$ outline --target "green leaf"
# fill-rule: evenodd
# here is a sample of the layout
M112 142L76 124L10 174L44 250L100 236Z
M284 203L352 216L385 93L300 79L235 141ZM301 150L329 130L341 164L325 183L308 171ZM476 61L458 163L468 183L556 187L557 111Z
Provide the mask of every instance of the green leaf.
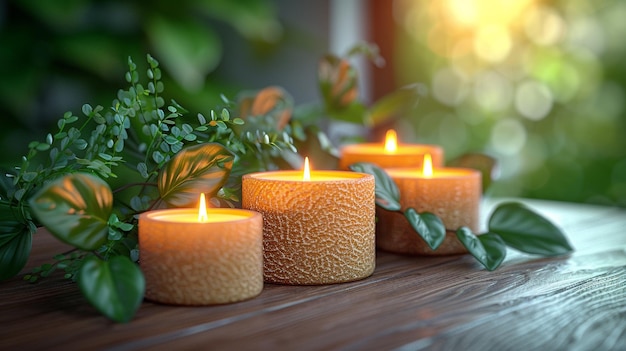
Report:
M370 174L375 177L375 184L376 204L384 209L391 211L398 211L401 209L400 200L400 194L396 184L383 169L372 163L356 163L349 166L352 171Z
M107 222L112 211L113 196L108 184L98 177L84 173L75 173L60 178L43 186L38 193L30 199L29 203L34 214L41 223L56 237L66 243L84 250L95 250L106 242L108 234L108 227Z
M175 207L193 207L198 200L200 193L205 193L209 198L215 195L227 179L232 167L234 156L230 151L220 144L216 143L205 143L185 148L178 153L160 170L158 181L158 188L162 198L168 205Z
M32 243L32 237L34 230L28 226L16 221L3 221L0 226L0 281L10 278L18 274L26 264L31 251Z
M389 122L400 117L405 116L417 105L421 95L420 86L415 84L413 85L403 87L389 94L384 96L375 103L371 108L365 119L365 124L370 127L375 127Z
M132 319L142 302L145 290L145 280L140 268L126 256L114 256L108 261L101 260L95 256L91 256L82 263L77 279L78 286L85 297L97 310L110 319L117 322L127 322Z
M446 230L442 221L439 217L432 213L427 212L419 213L413 208L409 208L403 213L412 227L428 245L431 249L436 250L443 242L446 236Z
M523 252L546 256L559 255L574 251L563 232L551 222L522 204L515 202L501 204L495 209L490 218L488 224L489 231L495 233L499 234L507 245Z
M477 236L468 227L461 227L456 232L457 237L462 244L466 247L470 254L474 257L488 270L492 271L498 268L506 256L506 247L504 242L499 235L492 233L487 233Z

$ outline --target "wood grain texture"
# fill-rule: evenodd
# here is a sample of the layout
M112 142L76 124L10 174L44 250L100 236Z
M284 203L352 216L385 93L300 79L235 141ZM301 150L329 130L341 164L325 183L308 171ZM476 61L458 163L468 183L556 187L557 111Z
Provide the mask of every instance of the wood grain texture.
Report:
M374 274L369 278L349 283L313 286L295 286L268 284L257 298L229 305L197 307L177 307L145 302L134 319L129 324L114 324L98 314L81 296L75 284L64 280L56 274L36 284L28 284L16 277L0 285L0 350L33 349L182 350L186 349L239 350L501 350L623 350L626 343L626 211L622 209L527 200L528 205L550 218L565 231L577 251L566 257L539 258L510 251L502 266L494 272L485 271L469 256L414 257L378 252ZM67 248L43 232L36 235L29 268L50 260L52 256Z

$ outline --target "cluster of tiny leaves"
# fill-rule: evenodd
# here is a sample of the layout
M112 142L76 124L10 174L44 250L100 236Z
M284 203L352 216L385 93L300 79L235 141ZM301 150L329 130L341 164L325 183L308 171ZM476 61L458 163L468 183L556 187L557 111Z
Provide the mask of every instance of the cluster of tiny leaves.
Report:
M210 111L206 114L198 113L196 118L188 118L186 110L173 100L166 106L163 96L164 87L158 61L147 54L147 84L142 84L136 64L129 57L125 78L129 85L128 89L119 91L109 108L84 104L80 116L67 111L57 123L57 131L47 135L44 141L33 141L28 146L28 152L14 174L7 174L13 181L14 188L8 194L11 201L19 206L24 206L30 196L47 181L73 172L88 172L105 179L118 178L119 166L126 166L143 180L139 191L132 194L129 203L116 202L115 212L123 217L113 215L109 220L109 239L106 245L93 253L104 258L116 255L125 255L137 262L136 214L150 208L159 196L153 191L146 191L146 185L154 185L160 169L175 155L187 145L207 142L217 142L231 150L236 156L235 165L229 181L217 194L230 205L239 200L240 176L245 173L276 168L275 161L285 149L295 152L293 133L298 134L298 129L289 125L281 131L259 125L255 128L254 121L245 121L240 118L231 116L231 110L237 105L222 95L224 106ZM70 254L57 256L55 264L45 264L36 268L25 279L31 281L47 276L56 269L64 269L68 278L74 277L82 259L91 253L76 249Z
M58 254L54 256L55 263L45 263L32 269L30 274L24 275L23 280L33 283L37 282L41 278L45 278L57 270L63 270L65 279L75 280L78 271L85 253L77 250L72 250L71 252Z

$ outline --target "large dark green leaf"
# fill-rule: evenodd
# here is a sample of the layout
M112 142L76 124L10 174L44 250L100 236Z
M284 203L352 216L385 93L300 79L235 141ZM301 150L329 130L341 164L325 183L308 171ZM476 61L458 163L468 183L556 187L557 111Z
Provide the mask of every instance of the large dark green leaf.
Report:
M32 243L32 236L36 229L33 224L29 225L13 220L2 219L0 226L0 281L13 277L24 267L28 260L30 254Z
M506 244L518 250L528 253L549 256L564 254L572 251L573 249L562 231L551 222L522 204L516 202L502 203L495 209L490 218L488 223L489 231L500 235Z
M444 225L440 218L434 214L428 212L418 213L414 208L409 208L403 213L412 227L428 245L431 249L436 250L443 242L446 236L446 230Z
M457 237L462 244L466 247L470 254L474 257L488 270L492 271L499 267L506 256L506 246L501 237L493 233L487 233L477 236L468 227L461 227L456 231Z
M42 224L56 237L62 241L84 250L95 250L106 242L109 228L107 223L112 211L113 196L108 184L98 177L84 173L75 173L60 178L43 186L38 193L30 199L29 203L33 213Z
M210 197L217 193L228 177L233 163L233 154L221 144L215 143L206 143L185 148L174 156L159 173L158 188L162 198L167 204L173 207L194 207L198 200L201 192Z
M405 116L417 105L420 97L420 90L418 85L412 85L403 87L389 94L384 96L373 105L369 111L365 119L366 126L374 127L383 124L388 123L393 120L400 117Z
M82 293L95 308L110 319L119 322L126 322L132 319L142 302L145 290L145 280L140 268L127 257L123 256L114 256L107 262L93 256L86 259L82 264L77 278L77 282Z
M356 163L349 166L352 171L370 174L375 177L375 184L376 204L384 209L391 211L397 211L401 209L400 202L400 194L396 184L383 169L371 163L365 163Z

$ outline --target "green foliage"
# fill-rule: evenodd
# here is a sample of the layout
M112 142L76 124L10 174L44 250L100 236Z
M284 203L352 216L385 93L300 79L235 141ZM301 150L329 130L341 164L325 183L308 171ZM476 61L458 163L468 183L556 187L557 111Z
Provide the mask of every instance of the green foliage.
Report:
M414 208L408 208L404 213L405 217L415 231L417 233L418 233L431 249L436 250L444 241L446 234L445 226L440 218L434 214L429 212L418 213Z
M125 256L116 256L107 261L101 260L92 255L82 263L77 281L81 292L94 307L104 315L116 322L128 322L132 318L142 302L145 290L145 280L138 266Z
M497 233L504 241L509 246L526 253L548 256L566 254L573 250L564 233L550 221L538 214L521 203L511 202L501 204L494 210L489 219L488 223L489 231L493 233Z
M208 196L214 196L227 178L233 162L234 155L220 144L214 143L205 143L183 149L166 164L159 174L158 188L164 202L173 207L192 207L198 200L198 193L204 193Z
M458 239L466 248L470 254L474 257L488 270L494 270L499 267L506 255L506 245L527 253L545 256L561 255L573 251L564 233L548 220L520 203L504 203L496 207L489 220L489 231L480 235L473 234L470 229L465 227L457 228L456 234ZM357 163L350 166L353 171L371 174L375 176L376 188L376 203L381 208L402 213L400 202L400 195L396 185L383 169L371 163ZM446 231L443 222L435 215L428 212L418 213L412 208L408 208L404 213L405 217L415 231L427 244L431 249L436 250L445 239Z
M383 59L379 54L377 45L359 43L351 48L345 56L339 56L332 54L328 54L321 59L318 66L318 83L323 102L323 113L332 119L366 126L372 128L389 122L405 114L416 106L422 93L420 85L410 85L392 92L378 100L371 106L367 106L359 100L358 71L349 61L352 56L363 55L379 66L383 64Z
M468 227L461 227L456 231L457 237L462 244L468 249L469 253L487 269L492 271L498 268L506 256L506 248L505 243L499 235L491 233L487 233L476 236Z
M400 201L400 194L396 184L387 174L383 169L374 164L370 163L361 162L350 165L350 169L357 172L372 174L375 179L376 204L384 209L391 211L402 212ZM408 208L403 213L408 222L415 231L427 244L430 248L434 250L439 247L445 238L446 232L444 225L440 218L433 214L428 212L418 213L414 208Z
M10 278L19 272L27 262L31 249L32 235L36 232L36 227L34 223L26 218L29 213L21 212L19 207L7 202L0 201L0 281ZM6 188L10 185L3 181ZM7 193L4 188L2 193ZM1 198L7 195L0 195Z
M31 209L36 218L56 237L62 241L83 250L95 250L106 242L109 230L107 223L112 210L113 196L109 187L102 179L89 174L73 173L46 184L29 200Z
M263 102L261 110L256 110L253 116L232 116L231 107L235 104L223 97L224 106L208 112L209 119L199 112L195 118L187 118L188 111L173 100L167 106L163 97L164 88L159 62L147 54L147 83L141 82L136 64L129 58L126 79L130 86L125 90L120 90L109 108L84 104L81 117L68 112L57 123L57 131L47 135L44 141L31 142L20 166L2 178L0 200L0 259L2 263L1 279L7 279L20 272L28 258L32 236L37 225L42 225L57 238L73 247L72 251L55 256L55 262L36 267L23 279L34 282L59 270L65 270L65 278L78 280L81 290L89 302L105 315L115 321L124 322L132 318L143 297L144 281L138 266L137 214L163 204L176 207L189 206L197 201L200 193L206 193L219 203L232 206L239 200L240 174L258 170L274 169L285 164L281 160L282 149L295 152L292 133L296 129L289 124L291 107L289 98L251 97ZM281 112L281 120L272 119L276 112Z

